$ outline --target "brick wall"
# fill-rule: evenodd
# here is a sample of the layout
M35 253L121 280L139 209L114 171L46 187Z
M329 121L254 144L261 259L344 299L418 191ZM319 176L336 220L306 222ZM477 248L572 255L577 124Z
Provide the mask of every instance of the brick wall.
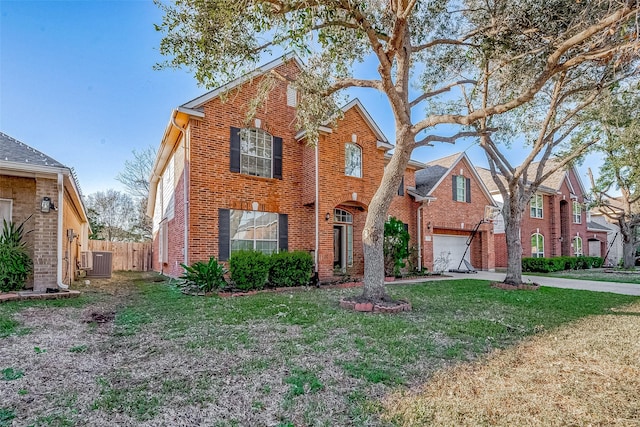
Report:
M52 211L45 213L40 213L40 202L43 197L50 197L57 207L58 199L57 180L52 179L36 178L36 191L35 198L32 202L32 208L35 213L32 219L34 220L34 290L43 290L49 287L56 287L57 279L57 240L58 212Z

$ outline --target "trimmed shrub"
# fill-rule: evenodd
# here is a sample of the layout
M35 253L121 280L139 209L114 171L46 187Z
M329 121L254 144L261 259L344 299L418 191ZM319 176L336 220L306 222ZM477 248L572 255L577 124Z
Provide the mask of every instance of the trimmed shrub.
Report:
M23 240L24 235L23 224L16 226L14 223L3 220L3 228L0 237L0 291L5 292L12 292L23 288L27 278L33 269L33 263L27 251L26 243Z
M269 256L257 251L240 251L233 252L229 260L229 267L232 280L237 288L245 291L252 290L259 290L263 289L268 280L270 263Z
M313 259L308 252L300 251L288 252L273 253L270 257L269 281L273 286L280 287L286 287L307 285L312 277Z
M564 270L587 269L594 267L601 267L604 261L601 257L573 257L561 256L563 257L545 258L522 258L522 267L524 272L543 272L543 273L560 271Z
M193 286L197 287L200 291L209 292L223 288L226 284L224 277L224 275L227 271L224 266L217 262L216 258L211 257L207 263L200 261L198 261L189 266L181 264L185 271L181 278L183 281L183 286L189 287Z

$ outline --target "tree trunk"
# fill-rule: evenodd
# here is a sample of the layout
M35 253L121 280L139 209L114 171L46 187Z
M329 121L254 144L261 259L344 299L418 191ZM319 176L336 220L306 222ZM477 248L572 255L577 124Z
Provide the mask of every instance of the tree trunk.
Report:
M505 203L506 211L504 216L505 224L505 232L507 251L507 271L504 283L516 286L522 284L522 245L520 232L522 216L522 210L518 203L517 196L510 196L509 201Z
M411 154L411 146L413 142L413 135L398 131L400 136L396 141L396 150L385 170L382 180L369 205L366 221L362 234L364 261L364 283L362 297L374 302L388 299L386 292L384 278L384 255L383 251L384 235L384 227L388 210L403 176ZM401 138L403 133L405 134L405 141Z
M635 267L635 246L631 228L626 226L620 228L623 240L623 268L628 269Z

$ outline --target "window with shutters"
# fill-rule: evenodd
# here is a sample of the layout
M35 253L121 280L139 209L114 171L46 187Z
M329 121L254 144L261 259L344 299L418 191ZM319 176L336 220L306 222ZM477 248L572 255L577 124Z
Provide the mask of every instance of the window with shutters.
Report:
M403 176L401 180L401 182L398 189L397 195L400 196L404 196L405 189L404 176Z
M254 250L262 252L266 254L270 254L278 251L278 214L274 213L253 211L229 210L230 230L230 244L231 253L242 250Z
M456 177L456 201L462 201L462 202L466 201L466 181L464 177L465 176L460 175Z
M245 128L240 131L240 172L249 175L272 178L273 138L270 134L261 129L251 128Z
M1 230L3 224L3 220L7 220L5 221L10 222L12 221L12 208L13 200L11 199L0 199L0 228Z
M358 145L350 143L346 143L345 146L345 175L355 177L362 178L362 150Z
M535 258L539 258L544 257L544 236L539 233L534 233L531 237L531 256Z

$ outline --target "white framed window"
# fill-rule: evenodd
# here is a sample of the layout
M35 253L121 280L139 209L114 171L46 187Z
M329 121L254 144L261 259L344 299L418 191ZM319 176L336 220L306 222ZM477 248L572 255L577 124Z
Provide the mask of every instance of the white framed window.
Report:
M540 258L544 257L544 236L539 233L534 233L531 237L531 256L535 258Z
M573 222L577 224L581 224L582 210L582 205L576 201L574 201L572 206L573 210Z
M273 150L273 136L261 129L253 128L245 128L240 131L240 172L244 174L263 177L272 178Z
M0 230L3 225L3 219L10 223L12 220L12 211L13 199L0 199Z
M345 175L355 177L362 178L362 150L358 145L350 143L346 143L345 146Z
M353 222L353 218L352 214L342 209L337 209L337 207L334 211L334 222L340 224L344 224L346 232L346 261L348 266L353 266L353 228L352 224Z
M577 236L573 238L573 245L574 255L577 256L582 256L583 254L583 247L582 242L583 244L582 238L578 236Z
M543 196L540 194L534 194L530 201L530 216L533 218L543 218Z
M298 103L297 100L297 89L290 84L287 87L287 105L291 107L296 107Z
M460 175L456 176L456 199L454 200L464 202L466 201L466 180L464 176Z
M278 213L252 211L230 210L230 225L231 253L242 250L255 250L266 254L270 254L278 251Z

